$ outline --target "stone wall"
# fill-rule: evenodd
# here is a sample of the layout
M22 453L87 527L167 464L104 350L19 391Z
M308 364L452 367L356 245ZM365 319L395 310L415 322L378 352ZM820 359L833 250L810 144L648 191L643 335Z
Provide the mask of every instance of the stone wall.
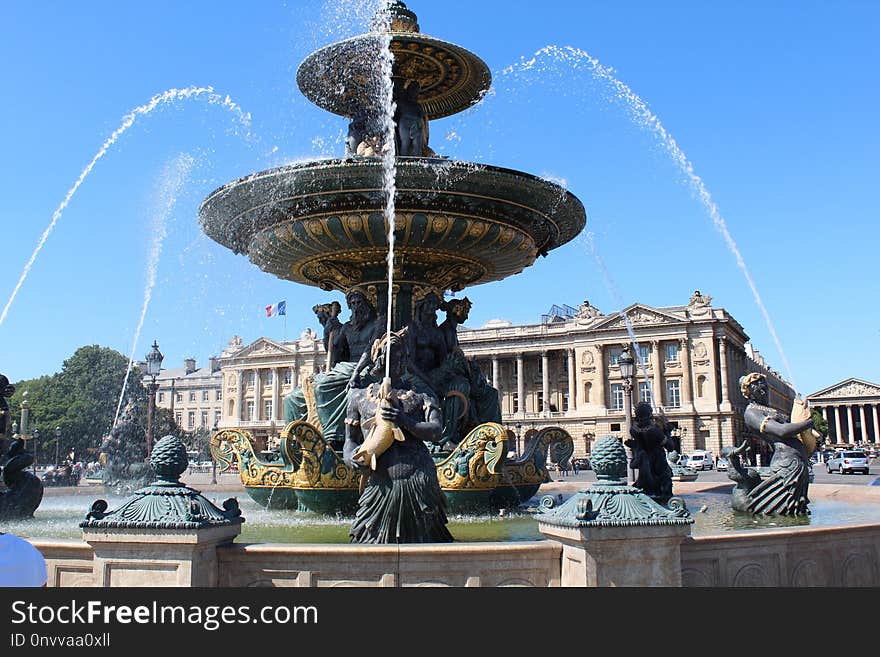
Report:
M688 538L681 544L682 584L686 587L826 587L880 586L880 524L826 528L800 528L795 531L752 531L748 533Z

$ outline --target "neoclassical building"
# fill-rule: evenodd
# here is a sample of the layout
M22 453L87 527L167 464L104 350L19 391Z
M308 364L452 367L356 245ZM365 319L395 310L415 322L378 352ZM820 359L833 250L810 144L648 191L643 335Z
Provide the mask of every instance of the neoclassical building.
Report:
M832 443L853 445L863 443L877 444L880 440L880 420L878 420L878 407L880 407L880 385L855 378L849 378L806 397L810 405L822 413L828 424L829 439Z
M156 407L170 409L178 425L185 430L192 431L199 428L211 429L220 422L222 399L220 360L212 357L208 367L197 367L195 358L186 358L183 368L162 369L156 380L158 387L156 394ZM150 377L146 375L142 379L145 387L150 383ZM142 371L146 371L146 364L141 364Z
M752 347L742 326L724 309L711 306L711 297L696 292L686 305L656 308L637 303L608 316L585 301L578 309L554 306L539 324L515 325L497 319L478 329L459 328L459 341L466 355L476 359L490 382L500 391L504 424L518 437L519 450L528 430L552 425L564 427L575 439L576 455L588 453L595 438L605 435L624 436L624 386L617 361L624 343L631 343L630 331L638 344L636 376L631 389L633 408L639 400L648 401L671 422L685 452L703 448L719 453L722 447L749 437L742 418L746 402L739 391L738 378L754 370L767 374L771 392L770 404L788 413L791 409L795 390ZM262 445L283 427L282 398L308 374L324 370L326 357L321 339L308 328L297 341L279 342L262 337L246 347L235 337L219 359L222 375L222 410L218 427L246 427Z

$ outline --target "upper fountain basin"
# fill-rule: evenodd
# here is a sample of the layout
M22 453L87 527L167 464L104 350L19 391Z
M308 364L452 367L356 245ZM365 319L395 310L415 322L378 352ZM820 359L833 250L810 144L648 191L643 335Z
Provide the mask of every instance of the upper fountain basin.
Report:
M394 281L455 290L469 286L503 279L531 265L537 257L570 241L586 226L585 210L579 199L556 183L514 170L445 159L398 157L396 163ZM220 187L204 200L198 213L206 235L235 252L246 255L263 270L282 278L331 290L384 281L386 277L387 235L382 162L380 158L324 159L258 172Z

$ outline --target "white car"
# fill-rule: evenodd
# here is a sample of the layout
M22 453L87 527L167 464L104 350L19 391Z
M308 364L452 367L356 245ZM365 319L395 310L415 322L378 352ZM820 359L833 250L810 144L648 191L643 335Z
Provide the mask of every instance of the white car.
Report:
M850 451L839 451L825 463L829 473L836 469L841 474L858 471L864 474L869 474L869 466L867 456L864 451L856 450Z
M711 451L699 450L695 450L690 456L688 463L688 466L694 469L701 470L712 470L714 467L714 456Z

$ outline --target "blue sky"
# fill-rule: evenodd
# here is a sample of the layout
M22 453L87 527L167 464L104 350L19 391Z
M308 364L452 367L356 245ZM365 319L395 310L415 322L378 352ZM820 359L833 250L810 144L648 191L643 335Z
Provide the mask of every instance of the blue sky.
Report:
M608 81L595 76L583 56L566 62L542 54L530 68L521 65L547 46L572 47L593 56L644 101L689 160L719 209L764 301L798 389L805 395L850 376L879 382L880 305L876 304L880 151L877 122L880 7L876 2L562 2L411 2L425 33L457 43L480 55L494 73L494 94L465 114L432 123L432 147L444 154L560 179L585 205L596 251L607 269L607 279L583 238L578 238L516 277L465 291L474 303L469 326L497 318L534 323L554 303L576 306L586 299L607 313L636 301L655 306L684 304L697 288L734 314L774 368L785 373L782 357L733 255L655 130L639 124ZM296 159L341 154L344 121L309 104L295 87L295 71L306 54L329 42L364 31L370 3L316 2L5 2L1 5L3 81L0 207L4 259L0 304L5 306L44 230L80 174L128 113L165 89L211 86L252 116L247 129L227 107L198 98L166 104L136 119L82 182L50 234L0 328L0 370L14 380L55 372L78 346L98 343L129 354L143 304L157 217L166 217L156 280L135 354L140 359L157 338L170 368L192 355L204 363L238 333L243 339L296 337L307 326L319 328L309 308L339 295L275 279L200 234L197 207L209 192L231 179ZM187 155L195 161L168 212L168 167ZM288 318L266 318L262 307L286 299Z

